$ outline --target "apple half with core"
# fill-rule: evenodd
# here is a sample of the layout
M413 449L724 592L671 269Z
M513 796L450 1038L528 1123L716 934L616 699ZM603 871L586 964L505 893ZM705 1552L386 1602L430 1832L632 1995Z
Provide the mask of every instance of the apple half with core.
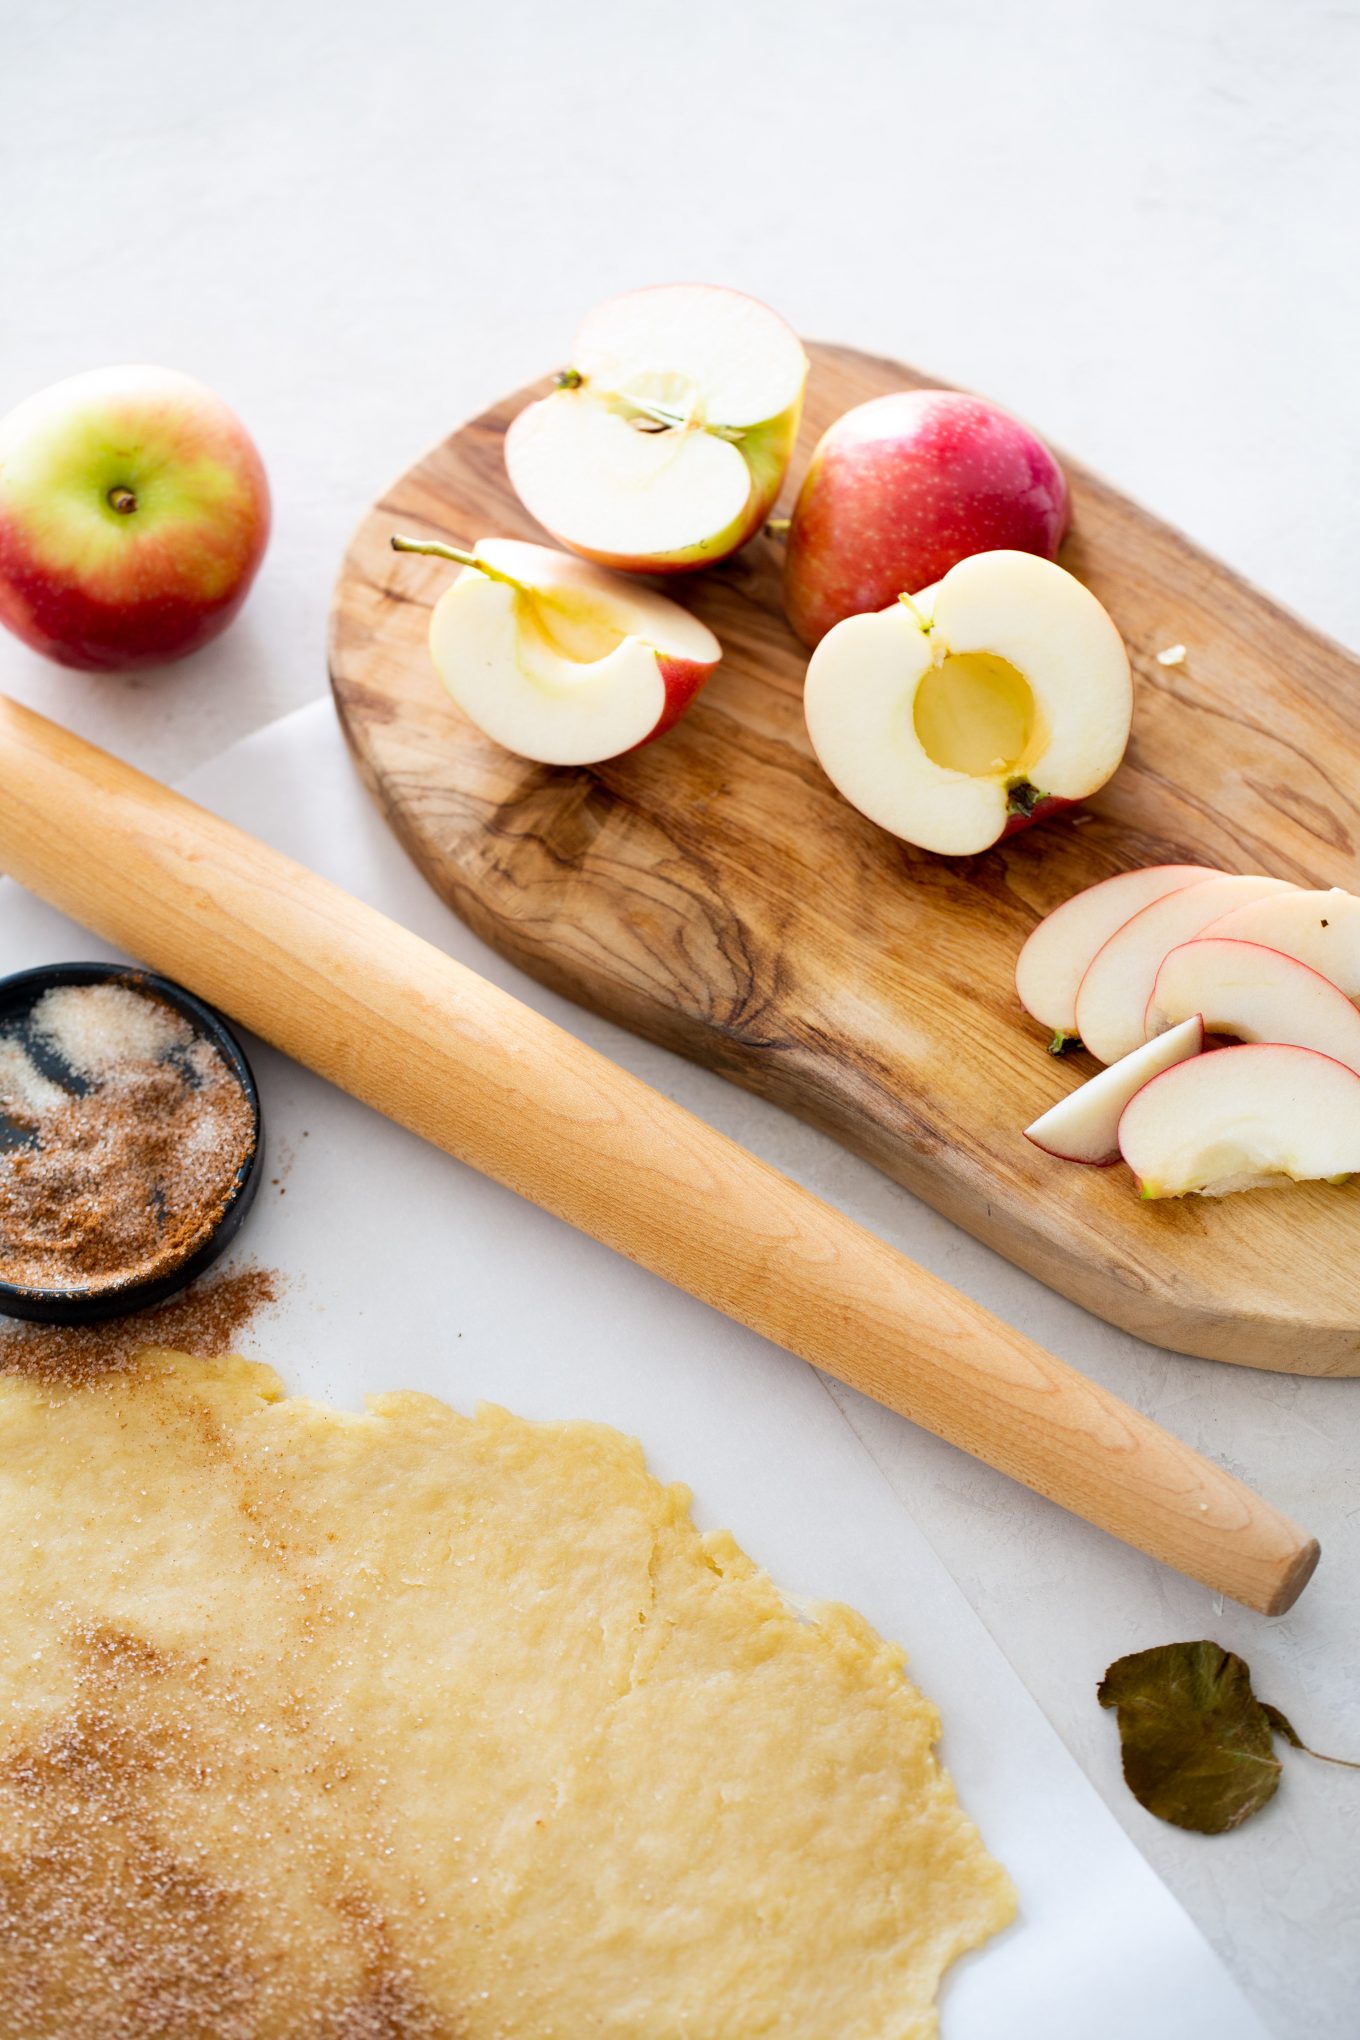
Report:
M589 316L578 333L571 367L559 376L557 389L518 414L506 435L505 456L510 480L530 513L561 543L602 565L625 571L667 573L700 568L727 557L761 528L777 497L796 441L808 364L799 338L777 314L743 293L712 286L674 285L640 290L611 300Z
M1115 1063L1146 1039L1146 1015L1158 971L1169 950L1192 939L1232 908L1263 897L1293 889L1288 882L1258 875L1229 875L1210 878L1168 894L1135 913L1097 952L1080 983L1076 1004L1077 1031L1085 1047L1103 1063Z
M1285 891L1238 907L1204 929L1205 935L1259 943L1293 957L1332 981L1350 1000L1360 999L1360 898L1342 889Z
M813 749L837 789L867 817L911 844L946 855L974 855L1019 828L1096 791L1116 770L1128 741L1132 703L1129 661L1118 632L1097 598L1063 569L1026 552L994 551L965 558L935 586L873 614L849 617L827 634L811 656L803 703Z
M1349 1067L1307 1047L1273 1043L1231 1047L1184 1062L1144 1085L1125 1109L1119 1128L1120 1149L1146 1200L1193 1193L1216 1196L1291 1180L1338 1180L1360 1169L1360 1077Z
M948 389L895 392L863 403L844 414L821 436L801 488L788 534L784 582L785 607L792 628L811 648L844 617L881 609L898 596L932 585L965 556L1005 548L1054 559L1070 522L1069 492L1062 469L1050 450L1026 425L985 399Z
M585 765L616 756L664 734L685 712L721 658L721 645L710 629L676 603L556 550L505 539L481 540L470 553L438 542L393 537L393 549L447 558L464 569L434 606L428 641L436 669L453 700L482 731L518 756L549 765Z
M270 530L270 496L262 462L242 423L218 396L189 377L149 366L122 366L74 376L30 397L0 422L0 621L34 649L66 665L92 671L127 671L181 658L215 638L239 611L262 559Z
M1082 1084L1025 1129L1026 1138L1054 1157L1103 1167L1120 1160L1119 1127L1125 1107L1144 1085L1167 1069L1202 1052L1205 1027L1196 1014L1156 1037Z
M1254 1043L1278 1043L1313 1049L1344 1063L1360 1074L1360 1011L1333 983L1296 959L1262 945L1223 938L1199 938L1170 951L1160 966L1147 1011L1146 1031L1150 1039L1193 1014L1201 1016L1206 1032Z
M1141 868L1118 874L1087 888L1061 904L1041 921L1024 944L1016 965L1016 990L1023 1008L1052 1033L1051 1049L1056 1054L1077 1037L1076 1000L1081 980L1097 952L1133 915L1162 897L1217 875L1212 868L1185 864Z

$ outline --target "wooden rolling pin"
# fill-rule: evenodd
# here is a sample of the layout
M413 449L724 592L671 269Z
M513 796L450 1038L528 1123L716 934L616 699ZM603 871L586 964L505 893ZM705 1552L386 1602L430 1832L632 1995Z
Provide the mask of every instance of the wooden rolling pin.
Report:
M0 868L77 921L215 1004L276 1047L439 1147L820 1368L1157 1559L1261 1612L1280 1613L1295 1601L1318 1561L1318 1544L1236 1479L742 1148L463 965L282 855L53 724L0 697Z

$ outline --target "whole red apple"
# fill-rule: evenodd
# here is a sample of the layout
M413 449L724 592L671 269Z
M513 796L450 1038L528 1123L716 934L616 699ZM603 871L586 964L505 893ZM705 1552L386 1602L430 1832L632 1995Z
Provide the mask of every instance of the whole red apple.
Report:
M785 608L792 627L810 647L847 616L881 610L901 595L931 586L962 558L987 550L1016 550L1054 559L1071 517L1068 487L1058 460L1028 427L992 403L960 392L926 390L891 394L856 406L833 424L819 441L800 492L788 537L784 586Z
M215 394L187 376L149 366L120 366L73 376L29 398L0 421L0 620L33 648L67 665L97 671L127 670L177 659L199 648L225 628L242 604L263 556L270 528L270 498L264 469L255 446L234 412Z

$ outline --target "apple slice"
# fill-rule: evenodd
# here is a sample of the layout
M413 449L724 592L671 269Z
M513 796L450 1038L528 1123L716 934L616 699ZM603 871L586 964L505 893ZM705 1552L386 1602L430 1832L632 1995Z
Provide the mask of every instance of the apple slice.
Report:
M1025 1129L1026 1139L1058 1158L1095 1165L1107 1165L1120 1160L1119 1125L1126 1106L1142 1087L1165 1070L1200 1053L1204 1039L1204 1027L1198 1016L1191 1017L1146 1043L1077 1088Z
M428 634L432 660L452 699L489 737L522 757L550 765L583 765L614 757L664 733L689 706L721 657L721 644L707 627L676 603L558 551L510 540L481 540L471 554L439 543L393 538L393 548L449 558L464 569L435 605Z
M1160 966L1147 1011L1147 1034L1153 1038L1193 1013L1201 1016L1206 1032L1254 1043L1270 1042L1314 1049L1360 1072L1360 1012L1332 982L1296 959L1262 945L1222 938L1199 938L1170 951Z
M1128 659L1119 634L1096 598L1061 567L1026 552L994 551L964 558L932 588L875 613L848 617L826 634L811 657L803 696L808 729L819 761L841 793L869 818L911 844L946 855L973 855L1056 807L1069 805L1099 788L1116 770L1129 735L1132 696Z
M1260 943L1291 956L1325 976L1352 1000L1360 999L1360 898L1336 887L1329 890L1299 890L1268 897L1237 908L1205 928L1205 935Z
M1033 930L1022 949L1016 965L1016 989L1023 1008L1052 1033L1055 1054L1077 1033L1076 1002L1078 987L1095 954L1115 932L1144 907L1169 894L1219 874L1209 867L1171 864L1123 872L1085 889L1056 908Z
M1269 895L1294 890L1288 882L1263 876L1216 876L1171 893L1138 911L1108 939L1092 960L1078 988L1075 1018L1081 1041L1103 1063L1115 1062L1146 1040L1146 1012L1160 964L1171 949L1190 940L1232 908Z
M577 335L573 363L551 395L527 407L511 424L504 449L510 481L531 513L562 543L607 567L658 574L701 567L728 556L759 530L777 498L796 440L808 363L798 337L776 313L740 292L709 286L675 285L640 290L611 300L588 317Z
M1194 1193L1215 1196L1290 1180L1336 1180L1360 1169L1360 1078L1351 1068L1307 1047L1274 1043L1232 1047L1180 1064L1145 1085L1128 1104L1119 1125L1119 1147L1146 1200Z

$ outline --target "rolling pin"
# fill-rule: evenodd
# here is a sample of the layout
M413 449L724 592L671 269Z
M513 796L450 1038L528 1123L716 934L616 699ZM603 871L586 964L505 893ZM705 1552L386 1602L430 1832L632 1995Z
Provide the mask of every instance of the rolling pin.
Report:
M442 1149L819 1368L1144 1552L1254 1609L1272 1615L1291 1607L1318 1561L1318 1544L1238 1480L696 1117L471 970L300 865L33 712L0 698L0 870L130 955L187 986L280 1050Z

